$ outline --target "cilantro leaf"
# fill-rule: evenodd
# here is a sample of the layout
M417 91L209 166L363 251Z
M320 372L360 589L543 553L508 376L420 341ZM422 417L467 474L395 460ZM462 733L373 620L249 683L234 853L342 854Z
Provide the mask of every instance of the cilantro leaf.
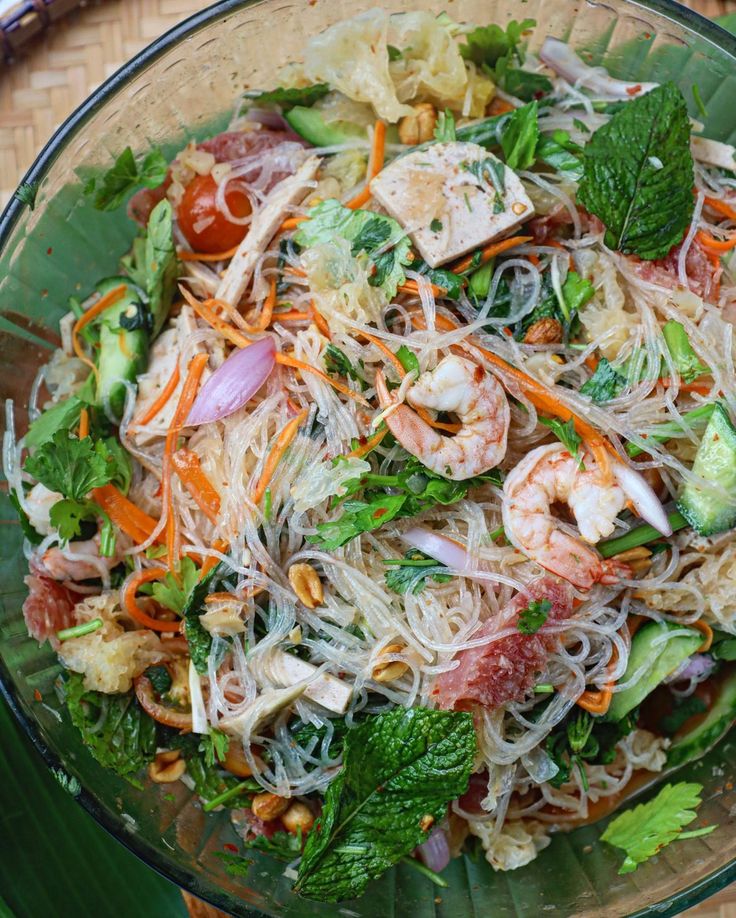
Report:
M682 833L683 828L696 818L696 809L701 803L702 784L682 782L665 785L654 798L620 814L607 827L600 839L624 851L626 856L618 872L622 875L635 871L639 865L658 853L663 847L680 838L694 837L692 832ZM715 825L696 831L698 835L708 834L715 829Z
M527 169L534 163L539 136L538 119L538 104L536 100L519 108L515 109L506 122L501 136L501 145L507 164L512 170Z
M292 88L277 87L273 90L264 92L249 98L252 105L258 107L264 107L272 105L279 105L284 112L295 106L311 107L331 90L327 83L320 83L304 87Z
M689 340L687 333L683 325L675 320L668 320L662 329L662 333L668 349L677 370L682 379L686 383L692 382L702 374L709 372L709 368L701 363Z
M160 150L153 149L147 153L141 162L137 163L134 155L130 147L126 147L116 160L112 167L101 176L91 179L84 188L85 194L93 197L93 205L97 210L109 211L118 208L128 194L140 186L155 188L162 184L168 171L168 163Z
M451 111L447 108L438 113L436 125L434 131L434 137L437 142L454 142L457 138L455 120Z
M477 746L471 714L460 712L397 708L367 720L348 731L345 741L343 767L327 789L323 810L313 831L309 832L294 890L309 898L325 901L336 901L361 895L369 880L377 877L425 840L432 825L444 817L448 803L466 791Z
M544 162L567 178L579 182L583 175L583 162L582 158L583 148L573 142L566 131L556 130L550 135L543 135L539 138L536 149L536 158Z
M29 183L25 182L21 183L15 192L14 197L23 204L27 205L31 211L35 209L36 199L39 188L39 181Z
M171 748L180 750L186 762L186 772L194 783L194 791L205 801L210 801L235 788L242 781L235 776L225 773L217 764L209 765L207 761L207 742L202 742L205 738L197 734L183 734L172 731L166 737L164 745ZM223 804L227 806L242 806L242 801L237 795Z
M405 345L401 345L396 352L396 356L407 373L414 371L418 374L420 370L419 362L414 352Z
M49 519L52 526L58 530L59 536L64 543L74 539L81 534L81 523L85 521L96 520L99 510L94 501L67 499L62 499L52 506L49 513Z
M584 383L579 390L581 394L587 395L596 404L602 404L617 397L626 385L626 378L613 368L606 358L602 356L591 378Z
M199 745L199 751L203 754L205 763L209 767L214 767L220 762L224 761L228 751L230 740L229 736L221 730L211 727L208 733L202 736Z
M385 495L369 501L347 500L343 505L344 513L338 520L317 524L317 535L306 536L308 541L318 543L325 551L331 551L345 544L362 533L374 530L397 517L406 501L406 495Z
M323 357L325 368L328 374L346 377L358 381L360 378L355 368L347 356L340 348L330 342L325 349Z
M199 578L199 570L191 558L184 556L181 561L179 579L175 578L171 572L167 573L163 580L153 582L152 587L152 595L159 603L174 612L181 615L186 607Z
M584 172L578 193L578 202L591 213L599 217L606 226L605 243L611 248L649 260L664 257L682 238L691 221L694 205L693 194L693 161L689 146L690 126L685 100L674 83L668 82L629 102L592 135L584 150L583 165Z
M102 440L94 443L88 436L81 440L70 436L67 430L58 430L51 439L43 444L25 462L24 471L53 491L60 492L63 496L76 501L83 500L92 488L100 487L110 482L113 476L113 458Z
M532 19L525 19L520 22L513 20L509 23L505 30L495 24L475 28L466 35L466 44L460 45L460 52L464 59L472 61L478 65L484 65L489 68L494 68L501 59L507 57L517 51L523 32L536 26L536 21Z
M552 606L550 600L532 600L529 604L519 615L517 625L517 630L521 633L527 635L535 634L545 623Z
M382 562L392 568L385 573L385 582L387 587L394 592L401 594L410 593L417 596L427 585L427 580L431 578L438 583L449 582L453 578L447 571L446 565L440 563L414 548L406 553L403 559L387 559Z
M301 223L295 237L298 244L307 247L327 242L337 235L351 242L352 255L366 254L376 269L368 282L373 286L381 287L388 299L394 296L398 287L406 279L403 267L411 263L410 242L399 223L390 217L363 210L352 210L343 206L336 199L328 199L311 208L309 212L309 219Z
M72 396L55 404L46 410L31 423L25 437L25 445L31 448L40 446L50 440L57 431L67 431L74 427L78 424L82 408L84 408L86 403L76 396Z
M580 446L582 443L582 438L576 433L574 422L572 418L565 422L555 418L548 418L540 417L539 422L545 426L549 427L567 449L571 456L578 461L580 469L584 468L582 457L580 453Z
M140 707L133 693L110 695L84 689L82 674L70 673L64 684L64 697L73 725L80 731L83 741L95 759L104 767L112 770L122 776L131 776L153 759L156 749L156 724Z

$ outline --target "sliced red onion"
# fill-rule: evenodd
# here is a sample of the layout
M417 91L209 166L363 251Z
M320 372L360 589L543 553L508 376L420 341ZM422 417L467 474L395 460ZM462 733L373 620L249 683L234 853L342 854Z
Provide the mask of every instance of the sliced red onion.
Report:
M456 541L438 533L419 527L414 527L401 535L402 539L410 545L455 570L463 571L471 568L471 560L465 548Z
M272 337L266 337L245 348L234 351L205 383L196 398L186 422L186 426L194 426L215 421L229 416L242 407L258 390L268 378L275 364L275 346Z
M630 99L645 94L658 86L656 83L633 83L614 79L601 68L593 68L583 62L567 43L551 37L546 37L539 54L540 59L557 74L572 84L582 85L596 93L619 99Z
M613 473L626 496L633 504L640 516L664 536L670 536L673 530L663 506L653 490L641 474L621 461L616 461L613 466Z
M705 680L712 672L716 664L712 657L705 654L695 654L685 660L677 670L664 680L667 683L672 683L684 681L691 681L697 684Z
M419 858L427 868L436 873L440 873L450 862L450 852L448 839L446 833L440 827L435 827L426 841L417 847L416 852Z

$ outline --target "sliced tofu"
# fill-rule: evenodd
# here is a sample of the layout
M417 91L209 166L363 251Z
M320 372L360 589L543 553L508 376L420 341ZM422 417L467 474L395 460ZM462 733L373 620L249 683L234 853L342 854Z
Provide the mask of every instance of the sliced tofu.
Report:
M312 678L319 668L295 656L276 650L269 661L268 674L274 681L284 685L293 685L308 679L313 679L304 689L305 697L338 714L345 713L352 694L352 686L327 673L323 673L316 678Z
M291 207L301 202L312 187L312 181L319 170L320 162L318 157L312 155L299 168L295 174L287 177L273 188L263 206L254 217L250 228L228 266L216 293L216 297L236 307L249 283L252 273L259 258L266 249L281 224L289 215Z
M505 237L534 214L534 208L518 177L496 157L477 144L460 142L439 143L399 158L382 170L370 185L373 196L404 228L429 266L436 267L461 256L495 239ZM493 171L498 177L498 192L492 179Z
M691 150L695 159L708 165L736 172L736 148L728 144L698 136L691 136Z

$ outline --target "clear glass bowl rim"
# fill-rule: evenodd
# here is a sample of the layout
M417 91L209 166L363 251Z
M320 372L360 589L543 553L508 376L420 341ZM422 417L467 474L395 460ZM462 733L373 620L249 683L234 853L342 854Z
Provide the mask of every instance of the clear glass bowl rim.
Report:
M64 121L47 142L23 178L22 183L40 182L57 157L62 154L67 143L83 130L90 118L111 98L150 64L176 45L216 20L232 13L258 4L261 0L222 0L182 21L140 51L106 80ZM202 888L193 873L164 858L162 854L126 831L122 820L99 806L93 794L83 788L76 799L95 820L100 825L144 863L169 881L216 906L224 905ZM736 36L701 14L672 0L629 0L632 9L643 9L670 19L729 54L736 64ZM715 894L736 879L736 858L698 883L681 889L662 902L635 913L630 918L656 914L660 918L677 915ZM19 703L11 674L0 657L0 690L21 727L50 769L63 768L64 763L46 744L37 729L34 719L26 715ZM10 238L24 205L13 195L0 217L0 254ZM239 912L243 916L262 916L261 912L248 909Z

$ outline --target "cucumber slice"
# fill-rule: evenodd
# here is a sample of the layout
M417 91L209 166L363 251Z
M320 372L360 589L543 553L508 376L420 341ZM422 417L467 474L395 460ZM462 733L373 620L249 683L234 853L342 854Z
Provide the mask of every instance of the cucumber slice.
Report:
M679 510L697 532L705 536L728 530L736 526L736 429L722 404L716 403L697 452L692 471L704 479L720 486L726 494L700 487L696 484L686 483L677 505Z
M736 720L736 668L725 679L716 700L702 721L694 729L683 736L674 740L668 751L667 758L667 767L676 767L703 756L730 728Z
M664 640L664 636L670 631L680 631L683 627L667 622L652 622L642 626L633 637L627 668L621 681L626 682L634 677L637 672L642 671L636 682L619 693L614 694L606 719L614 721L619 721L642 702L665 678L671 674L691 655L696 652L703 640L702 634L694 629L689 629L690 633Z
M295 132L315 146L320 147L348 143L358 138L366 138L366 128L361 126L342 121L326 122L321 110L300 106L296 106L289 111L285 113L284 117Z

